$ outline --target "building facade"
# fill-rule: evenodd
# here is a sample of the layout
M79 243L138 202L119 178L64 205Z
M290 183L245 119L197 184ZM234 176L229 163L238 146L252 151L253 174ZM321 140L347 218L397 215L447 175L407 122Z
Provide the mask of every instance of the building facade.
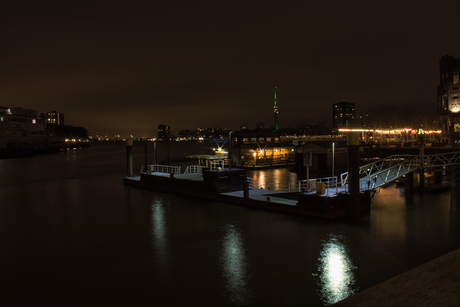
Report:
M64 113L60 113L54 110L53 111L45 113L41 113L39 114L40 122L44 124L45 129L47 128L61 126L65 126L65 115Z
M0 148L17 148L38 147L42 147L44 143L44 133L43 126L38 123L37 111L33 110L18 108L0 107Z
M170 126L165 125L161 124L159 125L158 126L158 130L157 139L160 141L164 141L170 139L172 135L171 134Z
M437 90L437 98L438 112L442 129L441 140L449 145L460 146L460 92L459 88L460 70L460 60L449 55L447 55L440 58L440 78Z
M239 132L232 135L230 140L231 144L231 155L232 163L239 166L261 166L278 165L282 164L286 165L295 163L295 154L294 152L295 146L290 140L286 141L282 141L280 133L263 133Z
M355 119L355 105L354 103L344 102L338 102L340 103L333 104L332 108L333 116L333 128L349 128L354 127Z

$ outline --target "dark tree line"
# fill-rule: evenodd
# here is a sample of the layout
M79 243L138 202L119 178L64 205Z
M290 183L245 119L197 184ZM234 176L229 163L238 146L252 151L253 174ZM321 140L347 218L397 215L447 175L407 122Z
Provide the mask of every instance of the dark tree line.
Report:
M63 137L71 139L86 139L88 136L87 130L85 128L81 127L76 127L68 125L64 125L66 126L62 126L48 127L45 129L48 135L51 136Z

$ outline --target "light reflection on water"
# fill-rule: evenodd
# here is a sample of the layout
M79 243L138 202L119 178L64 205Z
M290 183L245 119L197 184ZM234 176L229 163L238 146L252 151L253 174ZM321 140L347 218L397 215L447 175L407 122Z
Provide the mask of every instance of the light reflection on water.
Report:
M280 169L274 168L276 169L249 170L247 172L247 176L254 179L256 183L256 186L260 187L261 186L265 187L271 184L277 185L281 183L285 183L289 182L294 183L299 180L298 176L295 172L290 172L288 168L278 168Z
M320 257L318 260L318 269L319 273L313 275L317 278L317 283L320 287L320 296L324 304L329 305L344 299L356 293L358 289L354 285L356 281L354 275L356 268L353 264L346 246L341 241L343 241L343 237L330 234L328 241L322 244L323 247L320 253Z
M222 273L226 283L224 285L226 294L230 299L232 303L241 306L248 305L250 296L248 269L247 270L248 263L246 253L240 231L236 226L229 224L223 228L224 235L223 236L223 243L221 255L221 263L223 271Z
M167 230L166 217L163 199L157 196L152 201L152 225L153 245L155 261L157 268L159 271L162 278L166 278L169 263L168 259L169 255L168 249Z

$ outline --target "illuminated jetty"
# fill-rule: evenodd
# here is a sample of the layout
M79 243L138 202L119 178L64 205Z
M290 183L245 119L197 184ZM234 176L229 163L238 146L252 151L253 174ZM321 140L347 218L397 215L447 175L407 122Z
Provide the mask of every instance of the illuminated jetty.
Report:
M124 184L144 188L188 196L198 197L250 207L273 211L332 219L343 217L348 214L347 206L350 196L341 188L331 186L331 181L323 182L319 179L310 180L311 188L307 189L302 180L292 184L292 188L288 190L281 190L267 186L257 188L251 185L250 179L246 177L246 169L210 169L194 167L185 171L184 173L180 173L180 168L169 166L150 165L147 169L142 171L139 176L128 176L124 178ZM361 194L361 212L368 213L370 206L369 192Z

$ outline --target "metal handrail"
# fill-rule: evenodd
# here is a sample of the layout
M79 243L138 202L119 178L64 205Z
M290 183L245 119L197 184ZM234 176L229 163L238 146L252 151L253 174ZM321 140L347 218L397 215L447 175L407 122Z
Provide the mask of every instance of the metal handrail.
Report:
M186 171L185 169L184 174L201 174L204 167L205 166L195 165L190 165L192 166L187 166Z
M304 190L307 192L316 192L316 187L315 183L322 183L326 184L326 194L331 189L335 188L337 194L338 190L337 177L335 176L333 177L328 177L320 178L305 180L300 180L291 182L269 183L261 185L257 185L257 180L250 178L252 181L252 186L250 179L250 185L255 188L260 189L260 194L264 193L281 192L300 192Z
M361 166L359 169L359 177L370 177L373 175L383 172L390 170L388 169L399 168L405 165L411 167L420 165L420 156L408 155L392 155L380 160ZM341 185L343 188L348 182L348 172L340 174L341 180L340 179Z
M180 174L181 172L181 168L180 166L176 166L160 165L155 164L153 165L148 165L148 171L151 172L169 173Z

